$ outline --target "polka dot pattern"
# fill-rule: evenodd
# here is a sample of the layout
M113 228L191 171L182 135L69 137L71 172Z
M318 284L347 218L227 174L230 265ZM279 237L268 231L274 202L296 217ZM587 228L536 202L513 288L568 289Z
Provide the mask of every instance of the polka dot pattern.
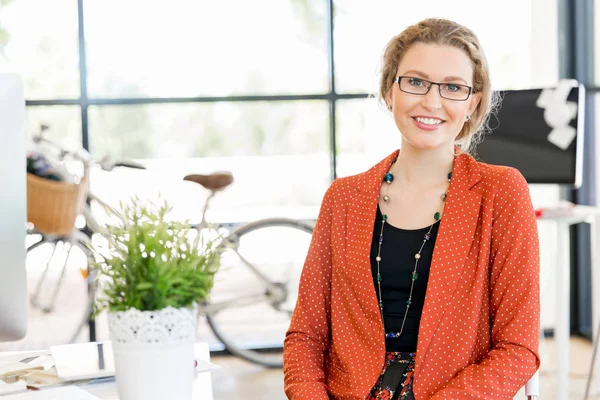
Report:
M536 222L526 180L516 169L479 163L467 154L455 157L453 176L435 246L420 327L415 366L414 391L416 400L435 399L511 399L539 367L539 249ZM299 297L284 344L284 381L286 394L290 400L327 399L354 400L366 398L383 368L385 353L385 340L370 268L369 257L379 191L383 176L397 155L397 151L364 173L335 180L325 194L300 282Z

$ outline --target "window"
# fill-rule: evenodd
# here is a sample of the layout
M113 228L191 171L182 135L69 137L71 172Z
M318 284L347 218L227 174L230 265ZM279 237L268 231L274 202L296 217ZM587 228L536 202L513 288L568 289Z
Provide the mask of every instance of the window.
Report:
M451 18L473 29L485 47L497 89L535 87L553 84L558 76L556 1L516 0L490 3L485 11L476 0L431 0L407 12L404 4L389 0L378 0L368 3L355 0L334 1L335 93L328 94L328 7L328 0L279 0L201 2L177 0L168 4L132 0L124 3L115 1L81 1L85 42L79 43L77 1L18 0L1 2L0 15L1 69L21 71L26 81L27 100L47 100L28 109L27 129L34 132L43 120L52 121L50 134L73 146L85 143L96 156L136 158L167 165L177 158L237 160L246 157L272 161L280 157L319 158L309 175L318 182L309 197L316 208L329 178L331 151L338 151L336 170L338 177L362 171L399 146L401 139L388 113L366 95L377 92L377 71L382 51L389 39L409 24L431 15ZM330 149L331 128L329 107L336 103L336 149ZM79 85L79 47L85 46L85 69L83 98ZM243 101L228 101L228 96L247 96ZM263 194L267 202L276 197L271 192ZM284 168L277 160L272 169Z
M90 97L177 97L222 96L249 94L278 94L327 92L327 69L325 2L320 0L259 0L250 2L235 0L211 1L172 0L168 3L139 0L122 1L107 0L103 1L85 1L84 14L89 72L88 85Z
M393 119L388 110L374 98L363 99L341 100L337 102L337 140L338 166L337 172L339 176L346 176L366 170L385 157L400 146L401 136L396 127Z
M77 2L72 0L16 0L0 2L0 72L18 72L24 80L26 99L31 100L75 98L79 96L79 70Z
M81 148L81 116L79 106L54 106L38 106L26 108L25 125L25 134L26 138L31 138L32 136L40 133L41 125L45 125L50 128L44 134L45 137L55 142L68 149L74 150Z
M329 157L329 139L327 135L327 103L322 101L235 102L102 106L90 107L90 127L91 147L97 156L109 155L114 158L144 158L151 171L115 171L109 174L98 174L93 181L99 182L95 190L117 202L125 194L161 192L182 206L182 217L200 216L203 193L189 189L179 182L185 174L228 170L234 174L235 182L214 203L212 218L224 222L236 222L270 216L286 216L310 219L315 217L322 197L331 176Z

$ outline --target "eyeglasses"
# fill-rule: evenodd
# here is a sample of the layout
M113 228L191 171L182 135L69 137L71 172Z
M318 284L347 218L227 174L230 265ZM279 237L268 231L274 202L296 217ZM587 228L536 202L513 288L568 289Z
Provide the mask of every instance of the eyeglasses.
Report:
M407 76L399 76L394 79L394 82L398 84L401 91L411 94L420 95L426 95L434 84L438 86L440 96L446 99L456 101L466 101L472 93L472 87L465 85L450 83L438 83L419 78Z

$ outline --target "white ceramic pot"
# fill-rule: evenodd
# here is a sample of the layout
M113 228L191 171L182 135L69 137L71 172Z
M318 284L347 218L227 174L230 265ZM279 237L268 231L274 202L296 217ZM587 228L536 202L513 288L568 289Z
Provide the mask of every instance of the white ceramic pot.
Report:
M115 363L115 376L120 400L191 400L195 375L194 364L194 345L197 317L197 307L176 309L169 307L159 311L141 311L133 309L123 312L109 313L108 317Z

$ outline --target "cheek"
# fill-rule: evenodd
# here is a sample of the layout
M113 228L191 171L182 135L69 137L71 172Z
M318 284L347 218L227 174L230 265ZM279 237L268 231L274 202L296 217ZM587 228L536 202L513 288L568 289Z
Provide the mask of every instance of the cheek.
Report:
M396 112L397 112L398 116L408 117L415 108L419 107L420 102L418 101L421 99L408 96L400 96L396 98L396 103L394 104Z
M467 114L468 116L468 107L464 104L458 104L454 107L451 107L447 109L448 114L454 121L459 122L464 122L466 119Z

